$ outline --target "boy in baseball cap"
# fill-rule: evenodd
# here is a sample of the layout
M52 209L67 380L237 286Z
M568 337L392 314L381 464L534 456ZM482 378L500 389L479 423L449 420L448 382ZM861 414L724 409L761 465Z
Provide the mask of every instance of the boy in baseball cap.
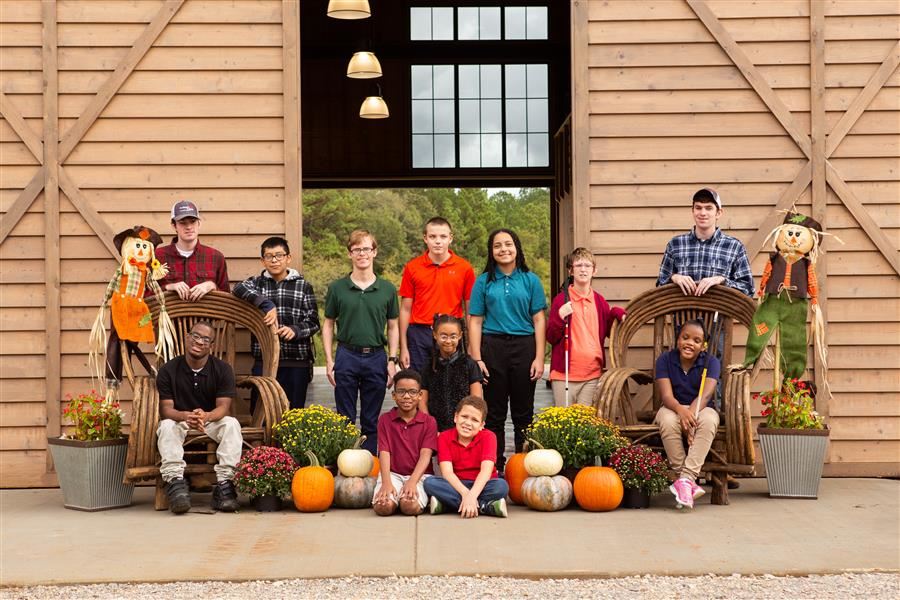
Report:
M215 289L226 292L230 291L226 262L222 253L215 249L201 244L199 238L201 223L199 210L192 201L182 200L173 205L171 211L171 222L176 235L170 244L156 248L156 255L159 260L169 266L169 274L159 283L164 290L176 292L182 300L196 301Z

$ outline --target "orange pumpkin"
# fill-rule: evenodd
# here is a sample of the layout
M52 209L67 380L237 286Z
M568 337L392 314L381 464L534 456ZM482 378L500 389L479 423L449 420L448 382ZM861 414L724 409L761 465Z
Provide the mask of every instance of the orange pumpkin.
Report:
M327 510L332 504L334 497L334 478L330 471L321 466L316 456L311 451L307 450L306 454L310 458L311 464L296 471L293 478L291 488L293 501L298 511L305 512L321 512Z
M618 507L622 500L624 491L621 479L616 471L609 467L589 466L581 469L575 477L574 486L574 493L577 504L584 510L600 512L613 510Z
M508 484L509 488L509 496L510 500L517 504L524 504L522 492L522 485L529 476L524 466L524 462L526 453L522 452L510 457L505 466L504 477Z
M377 478L380 472L380 462L377 456L373 456L373 465L371 471L369 472L368 477Z

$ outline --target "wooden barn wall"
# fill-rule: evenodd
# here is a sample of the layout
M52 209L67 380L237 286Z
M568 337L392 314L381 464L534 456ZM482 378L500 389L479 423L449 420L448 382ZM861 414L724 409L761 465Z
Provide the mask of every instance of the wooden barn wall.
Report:
M111 235L135 224L149 225L171 240L170 206L179 199L195 200L202 212L202 241L225 253L232 283L259 270L258 245L268 235L286 235L300 251L298 3L278 0L3 0L0 4L0 76L2 83L0 134L0 331L0 486L9 487L56 485L45 438L60 432L60 398L65 394L92 388L86 358L88 332L116 263ZM124 402L126 419L130 419L130 402Z
M718 189L726 207L720 226L747 244L757 285L770 249L759 252L763 236L773 227L773 208L795 206L819 219L846 244L826 241L827 257L819 264L828 324L830 401L819 400L819 410L828 414L832 433L826 475L897 475L900 456L900 236L900 57L900 4L893 0L781 0L773 3L744 0L576 1L573 9L574 187L576 244L592 246L599 263L597 286L612 303L621 303L653 285L666 241L692 226L690 199L696 189L709 185ZM757 391L771 385L771 372L763 372L754 384ZM736 335L738 359L743 356L744 332Z

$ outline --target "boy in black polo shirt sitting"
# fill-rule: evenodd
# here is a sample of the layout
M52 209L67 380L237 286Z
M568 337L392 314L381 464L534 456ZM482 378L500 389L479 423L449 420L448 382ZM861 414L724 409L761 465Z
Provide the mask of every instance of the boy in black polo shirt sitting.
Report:
M233 513L238 507L237 497L232 481L237 464L240 459L243 444L240 423L229 415L232 400L236 395L234 375L230 365L209 354L216 335L210 322L201 320L194 325L186 340L187 352L165 364L160 370L157 379L161 420L157 432L157 443L161 458L160 473L165 483L171 511L178 514L187 512L190 508L189 488L184 478L185 466L183 444L188 430L201 431L218 443L217 453L218 463L214 467L218 483L213 492L212 509Z

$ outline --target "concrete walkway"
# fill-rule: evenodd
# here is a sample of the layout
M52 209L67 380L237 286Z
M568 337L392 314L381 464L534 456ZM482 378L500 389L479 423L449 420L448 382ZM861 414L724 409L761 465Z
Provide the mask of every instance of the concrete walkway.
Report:
M900 481L861 479L823 479L819 501L767 498L764 479L744 480L741 490L732 493L731 506L711 506L706 495L692 513L676 510L668 493L655 497L651 510L618 510L608 513L589 513L573 508L557 513L540 513L513 506L508 520L484 517L464 521L452 515L379 518L371 510L333 510L318 514L300 514L291 507L280 513L258 513L248 508L237 514L203 514L210 495L194 494L195 511L179 517L152 509L152 489L138 488L131 508L92 513L63 509L60 490L0 490L0 582L4 587L56 583L193 581L440 574L471 574L535 577L610 577L640 574L799 574L900 569Z

